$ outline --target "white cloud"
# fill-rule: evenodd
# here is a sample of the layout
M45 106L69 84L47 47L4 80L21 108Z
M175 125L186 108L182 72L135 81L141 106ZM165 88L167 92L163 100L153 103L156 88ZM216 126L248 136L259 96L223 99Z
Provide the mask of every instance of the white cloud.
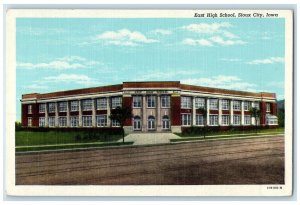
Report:
M92 78L89 77L89 76L81 74L61 74L57 76L52 76L44 77L43 80L44 81L55 83L59 82L66 83L72 83L88 85L99 84L96 79Z
M213 34L219 32L223 28L227 28L231 27L231 24L227 22L222 22L224 23L213 23L211 24L207 23L191 24L187 26L183 26L182 28L186 30L198 33L207 34Z
M245 42L241 40L224 40L222 37L218 36L214 36L210 38L210 40L220 45L228 46L229 45L245 44L247 42Z
M17 67L19 68L26 69L55 69L59 70L72 69L79 69L89 67L93 65L96 65L101 64L100 62L96 61L86 60L88 59L78 56L65 56L67 57L57 58L49 62L37 63L31 63L25 62L27 63L21 62L17 63Z
M170 70L172 71L167 72L169 71L162 72L160 71L158 72L152 71L149 73L143 75L137 80L164 80L180 76L185 76L192 75L190 76L201 73L201 71L189 70Z
M156 34L163 35L171 35L172 33L172 31L164 29L158 29L151 31Z
M258 85L254 84L242 81L243 80L235 76L228 76L220 75L218 76L214 76L210 78L192 78L183 80L180 82L187 84L203 86L209 87L220 88L236 90L255 91L255 89L257 86Z
M242 60L238 58L222 58L219 60L223 61L232 62L239 62Z
M158 42L157 40L148 38L144 35L141 33L137 31L131 31L127 29L120 29L122 30L114 31L107 31L101 34L96 37L98 40L102 40L106 42L105 43L114 45L127 46L135 46L139 45L143 43L146 44Z
M257 65L258 64L269 64L280 63L284 63L284 58L282 57L269 57L271 58L259 59L258 59L247 62L247 64Z
M187 45L198 46L196 45L201 46L213 46L213 45L210 41L205 39L200 39L198 40L196 39L187 38L183 40L182 43Z

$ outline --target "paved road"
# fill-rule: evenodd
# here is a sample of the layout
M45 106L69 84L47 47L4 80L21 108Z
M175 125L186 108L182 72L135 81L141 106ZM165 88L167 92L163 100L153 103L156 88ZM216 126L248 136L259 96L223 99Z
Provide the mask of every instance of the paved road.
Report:
M126 141L124 142L134 142L134 145L139 145L154 144L169 143L170 141L170 139L179 139L180 137L172 133L134 133L127 135L124 140ZM118 141L122 142L122 139Z
M273 137L267 137L247 139L224 140L175 144L164 145L144 146L128 147L82 151L73 152L38 154L16 156L16 184L31 185L63 185L61 184L70 185L87 184L94 185L98 184L141 185L161 185L214 184L284 184L284 136L275 136Z

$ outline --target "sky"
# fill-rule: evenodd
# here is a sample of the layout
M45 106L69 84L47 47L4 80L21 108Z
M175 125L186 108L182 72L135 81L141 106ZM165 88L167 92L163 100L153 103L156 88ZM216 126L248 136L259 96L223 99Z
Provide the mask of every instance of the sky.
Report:
M127 81L180 81L187 84L255 92L271 92L276 93L278 99L284 99L284 70L285 36L284 19L253 18L249 19L236 18L232 19L168 18L124 18L120 19L101 18L18 18L16 24L16 39L17 83L16 87L17 115L17 121L21 118L21 106L20 101L22 94L31 93L40 93L117 84Z

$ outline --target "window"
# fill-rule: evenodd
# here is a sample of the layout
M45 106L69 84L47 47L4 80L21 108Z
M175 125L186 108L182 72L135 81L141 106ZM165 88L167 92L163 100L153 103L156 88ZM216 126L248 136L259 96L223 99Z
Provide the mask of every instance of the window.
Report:
M91 127L92 125L92 116L82 116L83 126L84 127Z
M278 125L278 120L277 116L268 114L266 116L266 121L267 125Z
M164 115L162 119L163 129L170 129L170 121L168 116L166 114L165 117Z
M72 116L70 117L71 127L78 127L79 125L79 120L78 116Z
M218 125L218 115L210 115L209 118L209 125L215 126Z
M79 101L71 101L71 111L78 111L79 109Z
M59 102L58 106L59 105L59 106L58 109L59 107L59 112L67 112L67 102Z
M222 125L229 125L230 121L230 116L228 115L222 115Z
M218 99L210 99L209 102L209 109L212 110L218 110Z
M156 96L152 95L148 96L147 95L148 108L154 108L156 105Z
M141 108L142 106L142 96L133 96L133 108Z
M241 110L241 105L240 101L232 101L233 105L233 110L239 110L237 111Z
M253 102L253 108L257 108L259 110L260 109L259 102Z
M30 116L28 119L28 127L32 127L32 118Z
M233 125L240 125L241 123L241 116L239 115L233 115Z
M222 110L229 110L229 100L222 100Z
M170 96L166 95L162 95L161 98L161 107L164 108L169 108L170 106Z
M187 126L191 125L191 114L182 114L181 117L181 123L183 126Z
M106 109L107 109L107 98L100 98L96 100L96 105L97 103L96 107L97 105L97 110Z
M135 116L133 119L133 126L134 124L133 129L136 130L141 130L141 118L139 116Z
M181 97L181 108L191 108L191 97Z
M120 125L120 124L117 120L113 120L111 121L112 123L112 127L119 127Z
M100 116L96 116L97 127L103 127L107 126L107 115L98 115Z
M266 112L270 112L271 111L271 107L270 103L266 103Z
M82 107L83 111L88 111L92 110L92 100L90 99L85 99L87 100L82 100Z
M148 119L148 130L152 130L155 129L155 117L153 116L149 116Z
M205 108L205 98L200 98L196 97L195 100L195 107L196 109L201 108Z
M250 102L246 101L244 103L244 111L249 111L250 106Z
M122 97L113 97L111 98L112 100L112 109L116 108L117 107L122 107Z
M39 120L39 127L45 127L45 117L40 117Z
M246 125L250 125L251 123L251 116L249 115L245 115L244 118L244 124Z
M196 125L204 125L204 116L199 114L196 114Z
M49 127L55 127L55 117L49 117L48 119L49 123Z
M45 113L45 109L46 105L45 107L46 104L42 103L44 104L39 104L39 113Z
M54 103L49 103L48 107L49 106L48 108L49 110L48 109L49 113L54 113L56 108L56 104Z
M67 125L67 117L59 117L59 127L66 127Z
M28 105L28 114L32 114L32 105Z

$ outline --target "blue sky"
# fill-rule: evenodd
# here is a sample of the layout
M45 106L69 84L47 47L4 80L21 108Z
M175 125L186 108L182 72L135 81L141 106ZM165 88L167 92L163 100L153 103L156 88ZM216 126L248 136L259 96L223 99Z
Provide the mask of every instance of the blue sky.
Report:
M263 91L276 93L278 99L284 99L284 38L284 19L215 19L181 18L118 19L58 18L18 18L17 23L17 43L16 47L17 57L17 120L20 120L20 99L22 94L35 92L42 93L55 91L123 83L123 81L136 81L179 80L183 83L197 85L258 92Z

